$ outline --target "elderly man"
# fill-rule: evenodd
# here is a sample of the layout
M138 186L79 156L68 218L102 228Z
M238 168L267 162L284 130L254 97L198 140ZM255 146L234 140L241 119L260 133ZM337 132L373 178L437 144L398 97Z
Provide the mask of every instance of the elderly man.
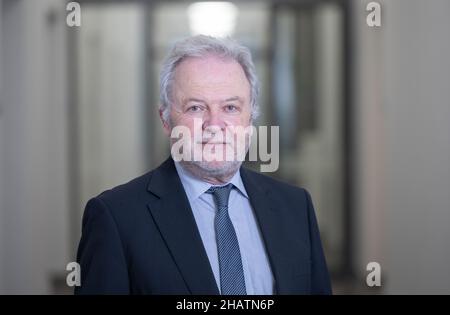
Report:
M162 68L160 80L161 105L160 112L163 127L173 146L180 138L175 129L181 127L190 132L184 139L181 152L172 150L172 156L156 169L125 184L104 192L88 202L83 219L83 228L77 259L81 266L81 286L74 289L77 294L221 294L225 295L266 294L331 294L330 282L311 199L304 189L291 186L241 167L242 160L237 158L239 154L236 127L250 127L257 112L258 85L249 50L231 39L221 39L205 36L195 36L178 42L170 52ZM249 146L249 136L244 138L244 156Z

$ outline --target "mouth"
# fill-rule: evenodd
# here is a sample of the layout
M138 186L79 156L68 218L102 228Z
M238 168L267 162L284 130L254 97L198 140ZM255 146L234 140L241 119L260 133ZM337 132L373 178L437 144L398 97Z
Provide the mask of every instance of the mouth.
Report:
M225 145L230 143L224 142L215 142L201 141L203 142L198 142L203 145L209 144L212 145Z

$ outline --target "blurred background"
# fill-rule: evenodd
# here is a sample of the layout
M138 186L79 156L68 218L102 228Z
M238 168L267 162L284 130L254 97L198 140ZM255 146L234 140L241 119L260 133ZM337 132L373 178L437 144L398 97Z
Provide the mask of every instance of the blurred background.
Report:
M81 1L81 27L69 27L66 23L66 0L0 0L0 294L64 294L73 291L65 285L66 263L74 261L81 232L81 218L87 199L105 190L134 178L159 165L170 153L158 116L158 72L166 52L176 40L199 33L234 37L251 49L262 86L260 125L280 125L280 170L269 175L308 189L312 193L335 294L450 294L450 65L450 0L381 0L381 27L369 27L366 22L368 0L274 0L197 3L190 1ZM366 286L367 264L373 261L381 265L381 287Z

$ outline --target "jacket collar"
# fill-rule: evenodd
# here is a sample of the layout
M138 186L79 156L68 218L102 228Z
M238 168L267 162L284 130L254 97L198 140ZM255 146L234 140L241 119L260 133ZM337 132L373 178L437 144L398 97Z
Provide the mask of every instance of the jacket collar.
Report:
M208 295L220 294L218 288L188 200L177 172L173 161L170 157L161 166L154 170L148 185L148 191L154 196L148 204L148 208L164 239L182 275L191 294ZM275 279L276 293L282 294L288 292L288 288L292 287L292 266L290 257L294 254L289 251L290 235L293 231L287 231L283 226L283 221L287 218L282 218L274 202L270 198L271 191L263 185L253 172L241 167L240 171L243 182L256 216L263 238Z

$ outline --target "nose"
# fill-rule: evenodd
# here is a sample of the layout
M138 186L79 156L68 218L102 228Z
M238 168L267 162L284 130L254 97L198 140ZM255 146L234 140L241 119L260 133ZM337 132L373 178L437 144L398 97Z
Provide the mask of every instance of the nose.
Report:
M212 108L204 115L203 128L205 130L211 130L211 131L219 129L224 130L226 126L223 115L217 108Z

